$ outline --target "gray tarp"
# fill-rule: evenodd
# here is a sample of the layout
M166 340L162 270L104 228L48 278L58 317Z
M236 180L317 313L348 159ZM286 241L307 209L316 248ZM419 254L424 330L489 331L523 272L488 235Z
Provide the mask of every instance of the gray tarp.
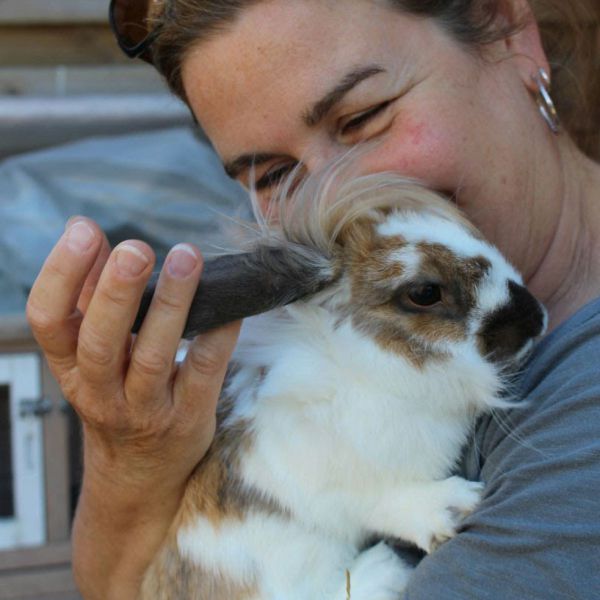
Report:
M23 311L28 292L45 258L62 232L67 218L76 214L92 217L104 229L113 245L127 238L144 239L154 248L160 261L170 246L181 241L196 242L204 251L211 251L220 240L219 222L227 221L217 216L215 211L229 215L249 214L246 193L236 184L228 180L215 154L188 129L171 129L152 133L92 139L9 159L0 164L0 314Z

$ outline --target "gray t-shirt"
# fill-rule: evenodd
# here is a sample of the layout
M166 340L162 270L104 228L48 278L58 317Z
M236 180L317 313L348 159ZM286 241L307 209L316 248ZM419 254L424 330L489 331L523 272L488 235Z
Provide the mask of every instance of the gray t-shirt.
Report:
M545 338L537 347L518 383L518 395L527 401L523 406L483 418L478 425L473 441L466 450L461 470L462 476L487 483L480 507L465 522L457 536L420 562L403 597L407 600L511 600L600 599L600 298L589 304Z

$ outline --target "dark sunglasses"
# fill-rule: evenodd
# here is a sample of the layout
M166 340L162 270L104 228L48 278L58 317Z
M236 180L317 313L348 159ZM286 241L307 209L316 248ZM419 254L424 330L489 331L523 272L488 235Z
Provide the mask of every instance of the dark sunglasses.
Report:
M150 5L155 0L111 0L109 10L109 21L119 46L125 54L131 58L139 58L151 64L153 63L150 47L159 33L159 29L149 30L147 21Z

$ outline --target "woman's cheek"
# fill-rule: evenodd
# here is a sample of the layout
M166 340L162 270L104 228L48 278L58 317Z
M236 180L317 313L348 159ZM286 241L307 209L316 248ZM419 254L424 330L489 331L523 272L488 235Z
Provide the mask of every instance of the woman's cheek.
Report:
M462 146L457 147L455 135L441 124L437 124L433 121L424 119L404 119L402 123L397 123L382 144L376 146L372 152L365 159L364 171L369 172L392 171L421 181L435 189L453 191L459 186L464 175L460 160Z

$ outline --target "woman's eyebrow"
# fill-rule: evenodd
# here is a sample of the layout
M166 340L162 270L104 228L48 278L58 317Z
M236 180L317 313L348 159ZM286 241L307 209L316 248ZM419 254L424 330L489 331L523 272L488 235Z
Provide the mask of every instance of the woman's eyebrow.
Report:
M375 64L366 66L355 68L346 74L337 84L309 109L304 113L302 118L305 124L309 127L313 127L323 120L328 113L343 99L345 95L365 79L386 71L382 66Z
M329 91L301 116L304 122L308 127L313 127L323 120L330 111L355 87L363 81L371 77L387 71L381 65L372 64L362 67L354 68L343 76L339 83ZM224 169L228 176L235 180L243 171L282 157L278 154L268 153L247 153L224 163Z

